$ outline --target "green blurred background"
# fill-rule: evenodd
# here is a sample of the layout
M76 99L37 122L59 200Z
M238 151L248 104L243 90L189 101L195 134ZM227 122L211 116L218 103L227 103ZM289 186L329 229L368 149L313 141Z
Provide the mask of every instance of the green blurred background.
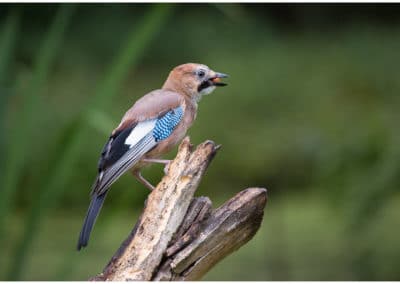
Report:
M1 143L0 252L0 280L83 280L100 272L135 223L148 191L128 174L115 183L96 225L88 248L78 253L74 248L89 201L89 191L96 173L97 160L103 144L126 110L142 95L161 86L171 68L184 62L201 62L216 70L230 74L229 86L218 90L201 101L197 120L189 132L193 144L211 139L223 145L201 184L197 194L210 196L216 206L247 186L268 187L269 199L261 229L252 241L217 265L204 279L209 280L400 280L400 193L400 135L399 131L400 111L400 5L379 5L189 4L84 4L38 4L32 5L0 4L0 89ZM155 165L143 172L154 184L162 177L162 166Z

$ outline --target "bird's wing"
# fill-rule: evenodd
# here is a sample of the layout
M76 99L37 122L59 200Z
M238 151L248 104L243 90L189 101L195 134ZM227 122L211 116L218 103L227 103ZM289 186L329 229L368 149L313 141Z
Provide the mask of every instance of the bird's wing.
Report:
M152 118L149 114L147 119L140 121L137 119L131 120L131 124L123 129L119 127L113 133L104 147L98 165L98 169L99 173L93 187L92 193L99 195L105 193L109 186L125 172L134 165L148 152L156 146L158 142L168 138L181 120L183 116L183 108L178 104L169 104L162 107L157 103L156 111L153 110ZM144 114L134 113L137 117Z
M156 118L167 112L167 111L175 108L182 104L183 100L182 96L175 92L164 90L159 89L151 92L141 98L126 112L117 128L113 132L113 134L131 126L132 124L152 118Z

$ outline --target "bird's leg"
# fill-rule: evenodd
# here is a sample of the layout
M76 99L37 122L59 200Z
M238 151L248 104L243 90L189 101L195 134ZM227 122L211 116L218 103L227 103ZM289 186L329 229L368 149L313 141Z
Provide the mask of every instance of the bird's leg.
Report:
M145 159L143 159L141 160L145 162L160 163L165 164L169 164L171 160L161 159L143 158Z
M168 168L171 161L172 160L160 159L145 158L141 160L145 162L156 163L160 163L165 165L164 170L164 172L167 176L168 172Z
M155 190L154 189L154 186L148 181L144 178L139 170L135 170L137 171L133 171L134 176L136 177L139 182L140 182L151 191Z

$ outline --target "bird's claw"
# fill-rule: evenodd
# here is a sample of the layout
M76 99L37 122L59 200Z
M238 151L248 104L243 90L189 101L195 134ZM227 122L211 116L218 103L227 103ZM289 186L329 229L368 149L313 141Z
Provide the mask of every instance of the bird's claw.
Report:
M164 174L167 175L168 175L169 171L169 167L171 163L171 161L169 161L165 164L164 169Z

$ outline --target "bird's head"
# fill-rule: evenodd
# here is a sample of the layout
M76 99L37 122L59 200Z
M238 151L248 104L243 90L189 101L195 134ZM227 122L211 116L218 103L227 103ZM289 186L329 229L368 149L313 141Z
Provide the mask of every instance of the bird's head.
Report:
M225 86L225 83L221 82L221 78L225 78L229 76L228 75L211 70L208 66L202 64L189 63L183 64L176 67L170 72L169 76L164 84L163 88L178 92L198 101L202 95L207 95L211 93L217 86Z

